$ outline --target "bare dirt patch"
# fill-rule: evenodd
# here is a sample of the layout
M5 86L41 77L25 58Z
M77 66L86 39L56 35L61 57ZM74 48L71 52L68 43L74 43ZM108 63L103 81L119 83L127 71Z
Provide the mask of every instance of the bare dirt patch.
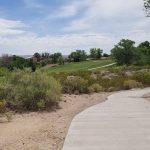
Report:
M14 114L13 119L10 123L5 121L0 123L0 150L61 150L63 145L64 140L68 130L70 124L74 116L85 109L89 107L99 103L105 101L107 97L111 93L98 93L100 94L84 95L79 95L81 96L73 95L65 95L63 96L63 100L60 104L60 108L55 111L51 112L35 112L23 114Z

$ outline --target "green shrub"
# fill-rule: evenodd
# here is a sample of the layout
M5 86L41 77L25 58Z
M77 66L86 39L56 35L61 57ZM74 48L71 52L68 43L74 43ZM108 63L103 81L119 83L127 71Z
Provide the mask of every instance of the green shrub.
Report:
M5 113L6 109L6 101L4 100L0 100L0 113Z
M14 109L21 109L32 110L41 109L45 108L50 107L58 102L59 102L61 95L61 87L59 83L52 77L49 77L47 74L39 72L32 73L30 72L18 71L20 72L14 72L9 79L8 84L0 88L1 92L0 93L0 98L5 98L6 101L9 108Z
M127 89L137 88L141 88L142 87L142 83L138 82L134 80L126 80L124 83L124 88Z
M105 79L99 76L99 77L95 82L99 84L107 91L107 89L111 88L109 87L114 87L114 89L118 90L122 90L123 88L124 81L128 79L128 77L126 76L120 76L109 79Z
M9 72L8 69L4 68L1 68L0 66L0 77L2 77L7 76Z
M71 93L69 94L74 93L87 93L88 91L87 87L88 89L88 81L78 76L69 76L63 83L63 92L66 93Z
M133 79L137 81L140 82L145 86L150 86L150 73L149 72L145 72L147 73L136 74L132 76L132 80Z
M92 84L88 89L89 93L95 93L93 92L99 93L97 92L103 91L102 85L101 87L99 84L95 83L96 84Z

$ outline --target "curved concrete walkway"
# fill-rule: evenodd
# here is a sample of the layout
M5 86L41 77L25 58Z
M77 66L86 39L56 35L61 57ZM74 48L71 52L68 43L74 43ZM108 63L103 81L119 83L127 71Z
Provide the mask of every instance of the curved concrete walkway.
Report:
M150 150L150 102L142 98L143 95L150 92L150 88L145 88L147 89L137 90L125 91L114 94L108 97L108 101L105 102L92 107L84 111L75 117L73 120L64 144L63 150Z

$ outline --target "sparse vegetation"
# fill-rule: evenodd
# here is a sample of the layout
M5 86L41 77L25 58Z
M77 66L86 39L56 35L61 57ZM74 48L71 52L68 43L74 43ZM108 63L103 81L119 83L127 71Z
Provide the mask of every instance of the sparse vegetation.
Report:
M75 94L83 93L87 93L88 91L87 86L88 88L88 81L79 76L68 76L66 80L64 81L62 86L63 88L64 93Z
M126 90L134 88L142 88L143 87L142 83L138 82L134 80L130 80L132 79L124 81L124 87Z
M88 87L89 93L95 93L93 92L99 93L97 92L103 91L102 85L101 87L99 84L95 83L96 84L92 84L89 88Z

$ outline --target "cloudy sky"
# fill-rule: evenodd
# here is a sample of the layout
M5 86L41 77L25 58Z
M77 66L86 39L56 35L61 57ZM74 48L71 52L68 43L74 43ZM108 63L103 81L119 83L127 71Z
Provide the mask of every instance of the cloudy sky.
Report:
M78 49L83 49L88 50L93 47L98 47L102 48L105 52L109 52L114 44L118 43L120 39L124 38L128 38L133 40L137 42L137 44L145 40L150 40L150 18L145 17L145 13L143 10L143 0L84 0L0 0L0 54L8 53L11 54L32 54L37 51L40 52L49 52L51 53L59 51L65 54L68 54L72 51Z

